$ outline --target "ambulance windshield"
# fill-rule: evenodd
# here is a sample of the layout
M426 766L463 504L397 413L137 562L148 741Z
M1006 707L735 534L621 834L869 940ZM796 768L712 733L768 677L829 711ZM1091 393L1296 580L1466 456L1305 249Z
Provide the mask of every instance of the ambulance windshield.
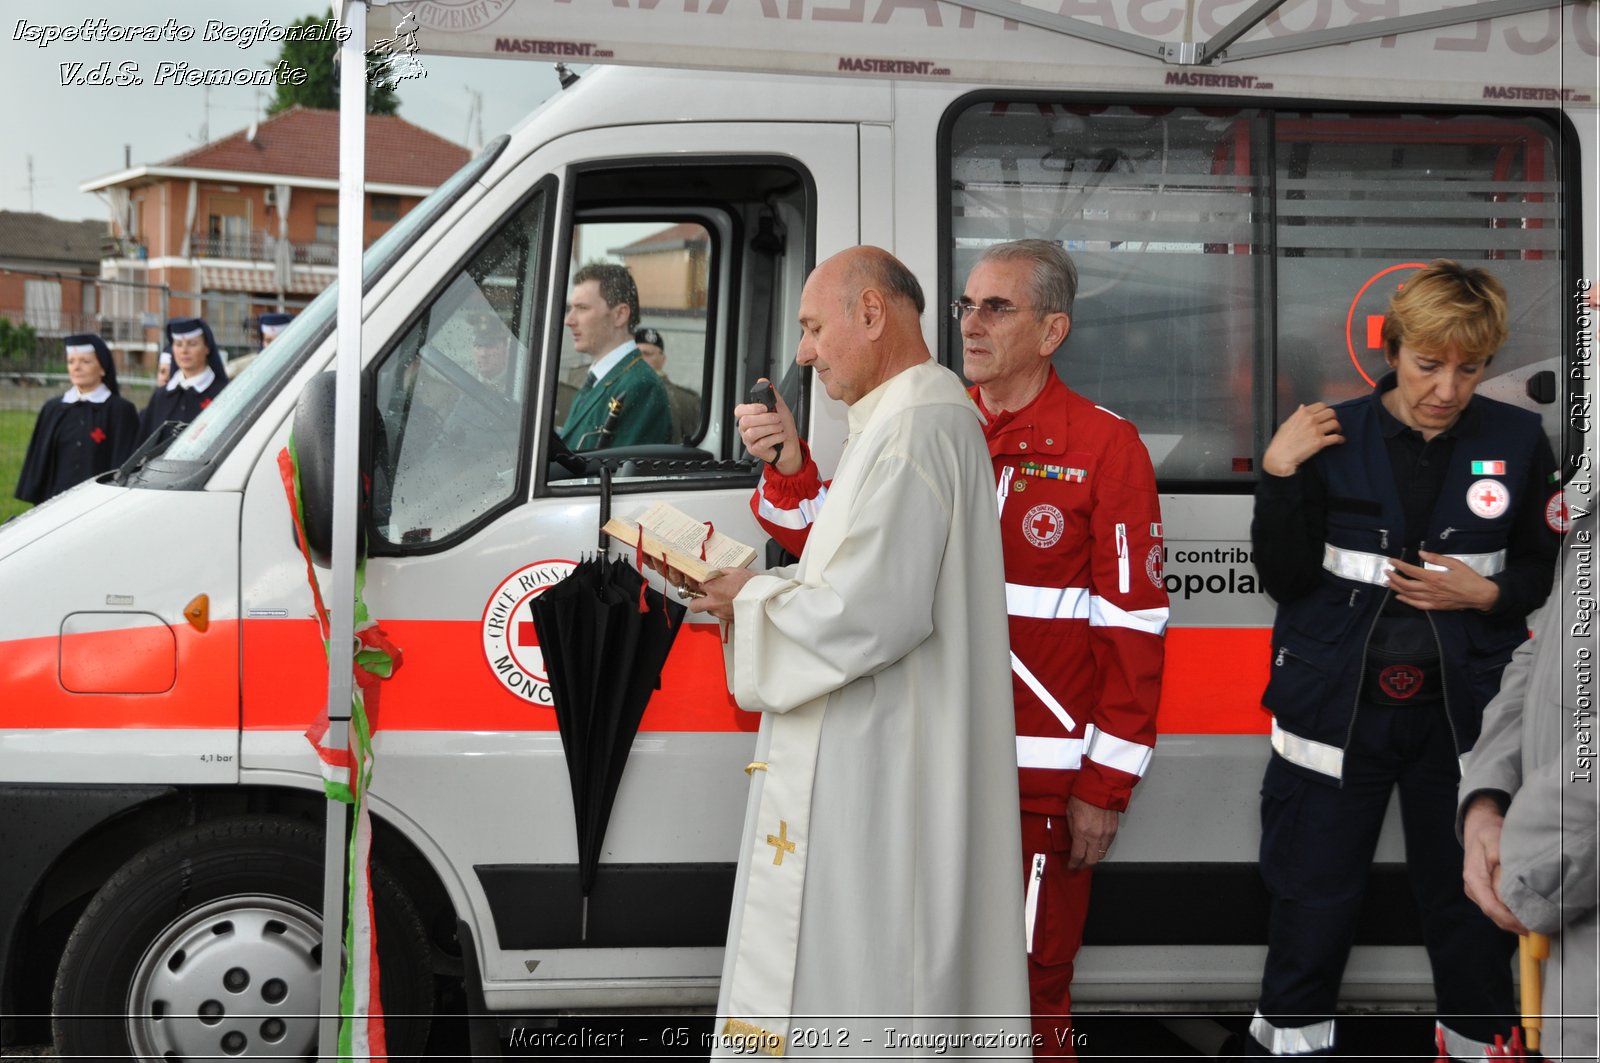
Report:
M184 489L201 486L206 475L253 419L333 331L337 309L338 283L327 286L273 341L262 350L164 451L157 451L138 468L131 471L127 481L134 486ZM364 252L362 263L365 291L397 261L403 252L484 173L510 140L502 135L432 192Z

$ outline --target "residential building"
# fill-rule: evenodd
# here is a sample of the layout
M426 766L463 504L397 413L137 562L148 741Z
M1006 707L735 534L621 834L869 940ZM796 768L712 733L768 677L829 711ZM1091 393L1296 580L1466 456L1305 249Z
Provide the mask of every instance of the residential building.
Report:
M632 275L638 290L641 306L666 311L704 311L707 300L708 259L710 244L709 235L701 224L691 222L672 225L621 248L609 248L608 253L621 259Z
M103 221L68 221L32 212L0 211L0 318L31 326L38 338L52 339L95 327L97 306L95 280L100 268L107 233Z
M105 197L115 249L99 266L104 285L102 333L131 367L152 366L167 316L204 316L221 344L235 355L259 348L255 322L263 312L299 310L335 278L338 231L338 111L297 107L251 127L159 163L137 166L86 182L79 187ZM369 116L366 121L366 190L362 246L370 244L469 158L466 149L394 116Z

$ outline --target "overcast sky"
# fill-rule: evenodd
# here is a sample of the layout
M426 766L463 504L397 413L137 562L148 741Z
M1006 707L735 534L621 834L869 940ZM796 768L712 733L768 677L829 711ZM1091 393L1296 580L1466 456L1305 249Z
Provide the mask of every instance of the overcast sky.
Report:
M287 24L307 15L322 15L328 6L311 0L251 0L247 3L218 3L213 0L69 0L60 4L0 0L0 210L33 210L66 219L104 219L107 211L98 196L77 191L83 181L123 169L126 149L134 165L155 163L245 128L265 111L274 90L249 87L205 88L155 84L158 63L187 63L198 68L263 69L277 62L282 42L263 41L245 49L227 41L203 42L207 21L218 20L231 27ZM421 58L427 76L401 84L399 116L440 136L468 146L472 89L481 95L481 129L485 141L509 129L558 87L552 65L527 61L489 61L427 56L425 38ZM97 17L116 25L161 25L168 19L196 31L190 42L130 43L56 42L42 49L21 26L78 25ZM143 86L63 85L62 65L82 63L84 73L109 60L113 74L125 63L137 63Z

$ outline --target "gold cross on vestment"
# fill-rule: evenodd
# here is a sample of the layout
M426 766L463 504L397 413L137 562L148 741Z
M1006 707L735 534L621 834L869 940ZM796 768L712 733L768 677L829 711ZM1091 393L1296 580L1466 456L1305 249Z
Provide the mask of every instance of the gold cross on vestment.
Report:
M792 853L796 851L796 844L787 838L787 826L786 821L780 819L780 829L777 835L767 834L766 843L773 846L775 850L773 864L781 866L785 852Z

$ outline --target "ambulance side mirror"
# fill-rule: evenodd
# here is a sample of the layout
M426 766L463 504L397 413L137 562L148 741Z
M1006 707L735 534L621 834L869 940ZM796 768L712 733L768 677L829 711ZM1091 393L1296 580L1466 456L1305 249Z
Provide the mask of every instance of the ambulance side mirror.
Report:
M304 523L308 547L313 563L322 568L331 567L333 542L335 404L336 376L332 371L319 374L309 382L298 400L292 424L292 437L300 475ZM366 383L362 382L359 469L367 469L373 416ZM358 503L357 561L364 559L370 500L366 477L362 475Z

